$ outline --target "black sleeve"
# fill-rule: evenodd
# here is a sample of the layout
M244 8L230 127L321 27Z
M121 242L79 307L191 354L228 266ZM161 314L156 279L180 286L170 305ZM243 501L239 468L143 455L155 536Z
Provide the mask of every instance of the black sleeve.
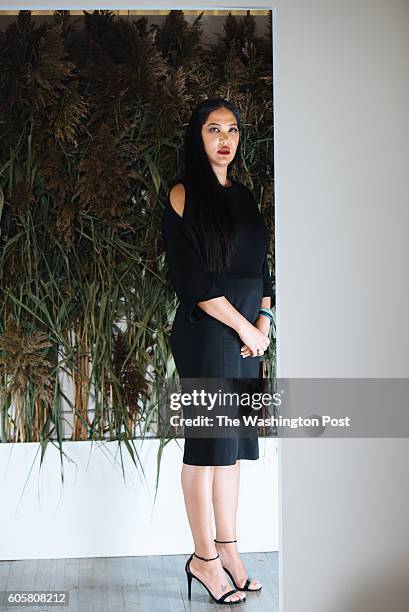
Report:
M274 304L274 295L273 284L271 276L269 271L268 262L269 240L267 239L262 271L263 279L263 297L271 297L271 308Z
M162 234L170 280L179 299L185 303L192 321L205 315L204 311L196 306L197 302L223 296L224 292L214 279L214 275L206 270L205 262L202 256L198 239L196 234L192 229L189 223L174 210L168 200L165 205L162 221Z
M271 306L275 305L274 304L274 295L273 284L268 265L269 240L268 235L268 230L257 203L251 190L246 186L244 186L251 200L253 205L262 219L265 227L266 235L266 242L262 269L263 285L263 297L271 297Z

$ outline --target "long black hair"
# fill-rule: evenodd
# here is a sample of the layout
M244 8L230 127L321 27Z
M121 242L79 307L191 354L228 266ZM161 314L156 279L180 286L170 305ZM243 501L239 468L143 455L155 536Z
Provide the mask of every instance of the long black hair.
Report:
M185 134L184 150L185 158L185 171L184 180L192 196L192 212L202 234L205 247L205 257L209 271L222 272L228 267L234 250L235 232L234 220L226 203L225 187L220 184L207 157L201 133L202 127L210 113L217 108L225 107L233 113L240 132L241 119L239 110L235 104L223 98L204 99L193 110ZM228 179L232 167L240 157L240 137L234 158L228 166Z

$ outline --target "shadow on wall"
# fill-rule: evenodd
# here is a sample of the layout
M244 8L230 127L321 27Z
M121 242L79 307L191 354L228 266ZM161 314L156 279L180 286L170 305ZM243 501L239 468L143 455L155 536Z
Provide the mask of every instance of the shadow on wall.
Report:
M379 574L363 577L360 581L360 588L358 592L357 588L337 602L331 602L331 608L332 612L408 612L409 608L409 562L404 563L398 561L395 565L389 564L386 570L380 570ZM378 555L382 556L381 548Z

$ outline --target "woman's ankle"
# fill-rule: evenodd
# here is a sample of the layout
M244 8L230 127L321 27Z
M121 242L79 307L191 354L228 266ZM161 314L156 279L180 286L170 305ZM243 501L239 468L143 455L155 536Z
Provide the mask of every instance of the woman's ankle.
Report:
M216 537L215 544L216 549L229 549L234 550L237 545L237 542L233 541L236 538L220 538L220 542L218 537L217 539Z
M218 552L215 546L211 544L207 545L199 545L195 546L194 551L194 558L199 561L203 563L209 563L213 560L218 557ZM209 561L204 561L205 558Z

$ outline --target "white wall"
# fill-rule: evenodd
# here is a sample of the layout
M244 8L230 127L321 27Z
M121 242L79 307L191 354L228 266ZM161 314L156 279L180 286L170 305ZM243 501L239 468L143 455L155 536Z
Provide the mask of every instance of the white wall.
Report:
M61 467L58 449L52 445L48 446L41 469L38 443L0 444L0 523L3 527L0 540L0 560L96 557L183 554L190 554L193 550L193 543L185 511L180 479L184 440L169 442L163 452L159 487L155 505L154 494L158 440L145 440L143 444L139 441L134 442L145 473L145 479L141 478L123 443L122 456L125 474L125 482L122 474L121 459L117 442L65 442L64 447L64 484L60 479ZM237 535L241 552L278 550L278 525L276 520L271 527L271 516L278 517L277 480L271 477L277 470L276 440L264 439L260 441L260 459L256 461L242 461Z
M409 377L409 238L408 168L409 164L409 2L400 0L284 0L275 3L275 137L277 204L278 341L279 377ZM281 607L284 612L405 612L409 604L409 439L283 439L279 452L281 503L280 532Z

